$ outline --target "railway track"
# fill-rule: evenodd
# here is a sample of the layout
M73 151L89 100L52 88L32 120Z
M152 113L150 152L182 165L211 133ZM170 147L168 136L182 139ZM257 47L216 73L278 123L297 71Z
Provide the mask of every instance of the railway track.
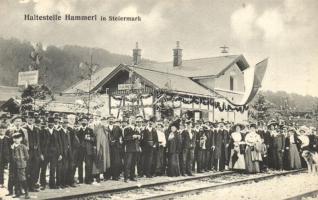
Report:
M276 177L289 175L303 172L305 170L292 170L294 171L281 172L277 172L263 173L251 175L234 173L223 174L222 176L217 176L199 177L195 179L188 180L178 181L162 184L157 184L149 185L146 187L136 189L132 189L128 191L123 191L107 193L101 193L93 195L87 195L88 199L115 199L113 200L122 199L136 199L140 200L157 199L169 199L169 200L187 195L192 195L199 194L204 191L210 191L223 188L244 184L246 184L254 182L258 182L274 178ZM79 199L87 199L83 197Z
M115 189L109 189L105 188L104 190L100 191L87 191L84 193L83 191L76 194L70 194L64 193L64 195L63 196L59 195L55 196L45 196L45 199L50 200L72 199L92 199L89 197L94 197L103 196L108 197L108 194L120 193L124 193L128 192L132 190L143 189L155 187L164 185L175 184L179 182L186 182L203 179L208 179L217 178L222 176L234 174L236 172L230 171L223 171L225 172L215 173L210 173L205 175L189 176L181 180L179 179L173 179L154 183L150 183L144 184L139 185L138 183L131 186L124 187L120 187ZM124 182L123 185L125 185Z
M318 190L314 190L309 192L308 192L301 194L300 194L296 196L290 197L283 200L302 200L311 199L313 198L318 199Z

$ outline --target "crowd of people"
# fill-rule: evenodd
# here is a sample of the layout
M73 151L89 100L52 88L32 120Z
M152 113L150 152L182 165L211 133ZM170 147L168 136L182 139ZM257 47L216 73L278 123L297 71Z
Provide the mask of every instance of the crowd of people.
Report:
M171 176L193 176L193 172L200 173L211 171L236 170L241 173L259 173L269 169L280 170L300 169L307 166L301 155L303 150L318 152L318 139L315 128L284 123L273 120L266 123L262 121L254 123L236 124L224 121L214 122L181 118L158 120L153 117L146 120L141 116L132 116L128 119L120 120L112 116L105 117L97 116L83 116L47 113L41 114L30 111L25 115L7 116L2 114L0 128L0 187L4 187L4 169L8 168L8 195L21 196L23 190L26 198L30 198L28 192L36 192L47 188L56 189L68 187L75 187L79 184L90 184L111 179L117 181L123 176L125 182L135 181L137 177ZM47 169L49 173L49 178L47 183Z

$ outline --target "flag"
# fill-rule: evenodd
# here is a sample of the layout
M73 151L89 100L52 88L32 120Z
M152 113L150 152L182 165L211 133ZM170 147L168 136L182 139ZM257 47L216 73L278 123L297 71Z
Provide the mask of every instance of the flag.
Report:
M254 73L254 77L252 89L248 98L245 103L246 104L253 100L253 99L257 93L262 84L262 81L264 77L267 68L268 60L269 59L266 59L260 62L261 63L256 64Z
M268 62L268 58L262 61L257 64L256 64L255 68L254 73L253 85L251 90L247 99L244 103L240 104L237 104L233 102L227 98L225 97L226 100L231 104L235 106L242 106L247 104L252 101L255 96L257 93L262 84L262 81L264 77L267 67Z

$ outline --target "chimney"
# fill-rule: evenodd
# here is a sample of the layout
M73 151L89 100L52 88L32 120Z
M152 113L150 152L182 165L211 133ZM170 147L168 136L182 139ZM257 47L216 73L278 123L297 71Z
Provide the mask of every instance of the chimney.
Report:
M176 47L177 48L173 49L173 65L174 67L181 66L182 64L182 49L180 49L180 43L178 40L176 43Z
M138 44L138 42L136 42L136 46L134 50L133 48L133 63L134 65L138 65L140 63L141 59L141 49L139 49Z

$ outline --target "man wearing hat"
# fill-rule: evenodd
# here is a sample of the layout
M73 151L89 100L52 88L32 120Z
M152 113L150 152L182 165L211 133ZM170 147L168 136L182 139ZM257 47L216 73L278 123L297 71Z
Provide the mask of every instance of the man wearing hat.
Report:
M58 161L62 161L62 153L59 136L59 132L54 127L54 118L49 116L48 121L48 128L46 129L45 130L43 138L44 138L44 143L42 151L44 160L41 171L40 178L41 190L44 190L46 187L46 170L49 163L50 169L49 175L50 173L49 182L49 187L52 189L57 189L56 184L56 182L59 182L59 177L57 177L57 169Z
M183 161L183 165L184 173L185 173L190 176L192 176L192 167L194 156L194 150L196 141L192 129L192 122L191 120L187 120L185 123L186 128L181 132L182 138L182 145Z
M213 164L212 158L213 152L212 147L214 134L213 130L211 130L210 126L210 122L207 120L204 125L206 128L204 130L207 137L206 148L206 157L205 168L204 166L205 171L208 171L212 169L212 162Z
M38 181L39 177L40 167L40 156L42 153L40 147L40 131L38 127L34 125L35 119L35 113L31 110L29 113L28 111L27 124L25 127L27 133L29 152L29 160L27 170L27 179L29 188L31 192L36 192L36 185Z
M212 147L214 150L214 156L215 154L214 161L214 166L215 170L219 171L223 171L225 169L225 165L227 165L228 158L226 148L230 147L229 146L229 141L228 132L225 128L224 123L221 119L221 122L219 122L219 129L216 131L214 139L214 143L212 146Z
M58 172L60 182L57 186L62 188L73 185L72 184L72 176L71 178L72 173L71 168L73 165L72 152L72 148L71 137L70 132L68 128L68 118L64 117L63 116L61 128L59 130L59 134L61 149L62 160L58 163Z
M5 135L6 129L7 131L7 127L3 122L1 123L0 124L0 188L3 188L4 180L4 169L9 160L9 138Z
M135 169L137 160L137 156L141 151L140 144L141 136L136 127L135 117L132 115L129 119L129 124L124 130L124 150L125 154L124 169L124 179L126 183L129 179L133 181L136 181L135 176Z
M112 178L112 180L119 180L120 175L122 166L122 158L121 154L122 148L123 139L122 130L119 125L119 120L114 118L115 117L111 116L107 119L109 120L109 124L107 128L109 132L110 140L110 174Z
M80 142L79 141L77 131L78 133L78 126L77 128L78 123L76 115L72 114L71 114L67 116L68 120L68 124L67 131L69 132L71 144L71 154L70 159L72 160L69 167L70 167L70 175L69 179L70 183L69 183L71 187L75 187L75 180L74 180L76 169L77 163L76 163L80 146Z
M84 116L81 120L81 127L78 133L78 137L81 145L80 152L81 157L79 159L79 167L78 171L79 175L79 183L83 183L83 160L85 163L85 183L90 185L93 181L92 170L93 166L94 150L97 147L94 145L95 141L94 134L92 129L88 127L88 118Z
M137 153L137 171L138 177L143 177L144 175L144 158L143 147L142 143L140 142L140 145L141 151ZM144 119L143 116L139 115L137 115L136 118L136 128L138 132L141 136L140 141L141 141L142 141L143 137L143 133L146 128L148 120Z
M155 119L156 118L152 117L148 120L147 126L142 132L141 144L143 160L143 171L147 178L152 178L151 167L153 163L153 153L155 148L158 147L158 138L156 130L154 127L155 123Z
M59 114L60 113L55 113L53 114L54 120L54 128L59 131L60 127L61 129L61 123L60 125L61 121L61 118Z
M282 133L282 131L277 131L272 128L275 124L275 122L271 122L271 128L272 146L272 162L274 169L279 170L283 170L283 157L285 149L285 137Z
M205 170L206 156L206 145L207 137L204 128L204 126L199 126L199 130L197 134L196 135L196 144L198 148L197 149L197 172L199 173L203 173L204 168Z

